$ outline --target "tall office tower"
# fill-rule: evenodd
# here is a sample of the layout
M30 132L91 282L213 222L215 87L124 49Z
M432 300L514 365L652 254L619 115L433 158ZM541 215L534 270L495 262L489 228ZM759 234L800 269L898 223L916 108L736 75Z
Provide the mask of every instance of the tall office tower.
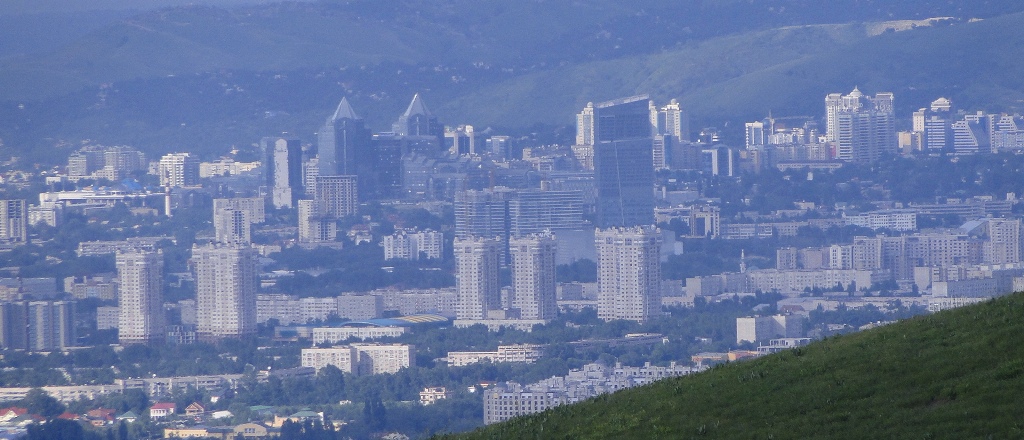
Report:
M510 249L512 257L513 295L513 307L519 309L521 319L545 320L557 317L555 260L556 256L556 243L552 235L532 235L520 238L515 238L510 241Z
M659 258L659 252L662 240L661 231L653 226L637 226L639 227L597 229L595 236L598 259L598 314L601 319L608 320L622 319L643 322L661 314L661 274Z
M214 211L213 219L216 241L222 243L228 243L247 244L251 243L251 218L249 210L225 208Z
M876 161L885 153L894 152L897 145L893 99L893 93L877 93L873 98L865 96L856 88L848 95L830 94L825 97L826 107L827 139L835 144L835 155L837 159L864 163Z
M0 200L0 242L15 244L27 243L28 211L26 207L26 201L23 199L15 200Z
M501 308L501 288L499 280L499 266L498 262L500 251L499 242L495 239L472 237L470 238L456 238L453 245L456 261L456 269L457 293L458 301L456 311L457 319L466 320L475 320L486 319L490 310L496 310Z
M194 245L192 249L192 259L195 265L197 289L197 331L200 338L207 340L250 335L256 331L257 256L256 250L250 247L233 244L209 244L202 246Z
M159 251L118 252L116 256L119 284L119 301L118 337L120 344L149 343L162 341L165 337L164 330L163 289L163 254Z
M646 94L597 104L594 113L594 161L597 192L597 225L603 228L619 226L634 226L653 224L654 196L653 185L654 181L653 148L648 100Z
M436 117L431 114L419 94L416 93L406 110L392 126L393 131L396 135L406 137L432 137L440 140L444 133L444 129L443 125L439 123Z
M983 245L983 262L991 264L1020 263L1021 259L1021 227L1022 223L1020 219L997 219L993 218L985 220L985 226L986 240Z
M372 169L373 163L360 163L372 159L372 136L370 130L365 127L363 120L354 111L346 98L343 98L334 113L329 117L318 133L318 142L319 174L323 176L334 175L356 175L360 169L368 167Z
M75 302L71 301L32 301L27 303L27 351L47 351L58 350L75 346L74 309Z
M295 206L295 202L303 192L302 159L301 143L298 139L279 137L265 137L260 141L264 164L264 174L265 182L270 192L272 205L276 208L291 208Z
M658 109L651 100L649 106L650 117L653 130L652 134L656 136L672 136L676 142L689 142L689 131L688 116L681 108L680 104L676 99L672 99L670 103Z
M299 242L304 243L312 243L335 242L337 235L337 225L336 218L329 216L323 214L318 207L317 202L313 200L298 200L298 214Z
M199 176L199 159L187 153L172 153L162 157L159 162L158 169L160 181L160 185L164 187L173 187L194 186L198 184Z
M326 175L320 174L316 179L314 197L322 214L337 218L341 218L353 215L357 212L357 177L352 175Z

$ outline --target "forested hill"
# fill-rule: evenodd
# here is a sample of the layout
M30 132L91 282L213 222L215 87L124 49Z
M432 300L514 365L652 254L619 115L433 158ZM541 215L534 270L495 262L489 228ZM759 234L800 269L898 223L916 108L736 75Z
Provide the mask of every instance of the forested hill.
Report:
M842 439L888 438L911 439L1020 438L1024 433L1019 407L1024 390L1024 347L1019 336L1024 334L1024 294L1019 293L975 305L900 322L864 332L831 338L805 347L754 360L720 366L701 374L659 382L498 424L454 438L465 439L599 438L744 439L792 439L817 438Z

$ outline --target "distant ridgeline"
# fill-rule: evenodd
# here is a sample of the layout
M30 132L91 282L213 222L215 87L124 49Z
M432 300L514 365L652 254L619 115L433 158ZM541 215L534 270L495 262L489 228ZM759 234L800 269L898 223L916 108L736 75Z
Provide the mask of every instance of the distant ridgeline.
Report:
M981 303L904 321L860 333L830 338L810 345L750 361L718 366L704 373L667 380L504 422L453 438L476 439L509 438L831 438L1008 438L1021 436L1020 396L1024 395L1024 345L1019 342L1024 330L1024 292Z

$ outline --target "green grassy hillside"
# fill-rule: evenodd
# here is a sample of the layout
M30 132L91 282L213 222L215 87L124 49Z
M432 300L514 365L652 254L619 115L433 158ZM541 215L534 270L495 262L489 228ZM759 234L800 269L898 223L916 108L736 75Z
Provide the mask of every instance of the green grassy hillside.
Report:
M721 366L694 376L667 380L498 424L455 438L466 439L658 438L779 439L800 438L857 439L1020 438L1024 433L1021 404L1024 393L1024 319L1024 294L1016 294L981 304L922 317L855 334L831 338L805 347L750 361Z

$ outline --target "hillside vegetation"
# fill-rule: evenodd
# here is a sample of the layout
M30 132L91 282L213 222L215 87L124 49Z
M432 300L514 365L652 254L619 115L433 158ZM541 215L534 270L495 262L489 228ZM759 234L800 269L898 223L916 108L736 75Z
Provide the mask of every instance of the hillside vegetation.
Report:
M1024 387L1024 349L1020 335L1024 334L1024 294L1019 293L977 305L920 317L859 333L824 340L805 347L754 360L721 366L700 374L660 382L498 424L452 438L466 439L659 438L686 439L891 438L916 439L1018 438L1024 435L1024 422L1019 414Z

